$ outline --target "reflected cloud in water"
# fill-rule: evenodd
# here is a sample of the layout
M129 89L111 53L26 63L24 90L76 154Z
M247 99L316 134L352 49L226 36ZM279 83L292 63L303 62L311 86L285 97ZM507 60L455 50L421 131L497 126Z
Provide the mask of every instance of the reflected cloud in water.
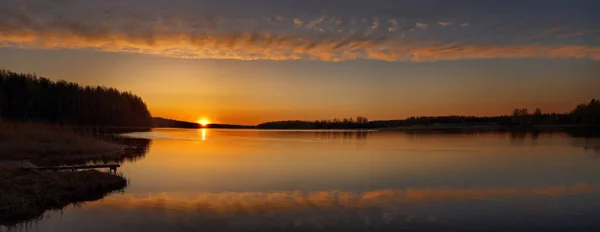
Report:
M88 206L100 205L121 208L127 208L148 207L156 209L173 210L186 210L219 213L232 213L246 215L285 212L296 212L308 210L347 210L362 209L374 207L385 207L393 204L418 202L423 203L441 201L486 200L525 197L554 197L596 193L600 193L600 184L576 183L570 185L549 186L526 188L489 188L477 189L425 188L389 189L372 191L360 193L333 190L309 192L298 191L280 192L226 192L216 193L206 192L190 194L181 193L131 194L116 195L100 201L89 203Z
M459 228L466 229L467 225L457 224L446 224L449 217L459 217L458 221L471 217L469 211L453 211L455 204L477 208L477 205L485 205L489 208L501 206L485 217L478 215L479 219L503 222L507 220L511 222L520 222L518 216L505 214L506 208L520 208L518 200L532 197L543 198L557 198L600 193L600 184L575 183L570 185L548 186L525 188L493 188L473 189L427 188L387 189L358 193L332 190L308 192L300 191L276 192L224 192L133 194L115 195L100 201L85 204L86 212L96 215L101 212L105 215L118 214L120 218L125 219L138 226L147 227L148 231L160 231L161 225L170 228L175 224L187 231L203 229L214 229L220 231L274 230L289 231L327 230L344 231L351 229L426 229ZM102 230L110 229L112 224L108 223L99 225ZM142 225L134 223L140 216L146 222ZM50 215L53 220L66 220L54 215ZM111 220L111 216L107 218L95 218L99 220ZM468 227L477 226L473 220ZM536 210L535 206L526 210ZM589 204L598 204L597 200Z

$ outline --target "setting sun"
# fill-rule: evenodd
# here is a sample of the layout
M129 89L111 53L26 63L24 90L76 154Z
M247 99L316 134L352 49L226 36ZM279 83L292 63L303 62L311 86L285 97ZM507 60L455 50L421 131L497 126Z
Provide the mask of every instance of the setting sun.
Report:
M203 127L207 126L209 123L209 121L205 119L200 119L202 120L198 120L197 123L201 125Z

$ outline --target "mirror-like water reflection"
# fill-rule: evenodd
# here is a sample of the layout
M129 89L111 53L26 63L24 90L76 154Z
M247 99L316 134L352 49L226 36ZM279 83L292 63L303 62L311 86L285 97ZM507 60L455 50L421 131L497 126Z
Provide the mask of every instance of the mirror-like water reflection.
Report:
M36 231L261 231L338 231L359 230L394 231L398 230L433 231L445 230L526 231L533 229L591 231L600 229L600 223L595 220L600 214L600 160L598 156L599 138L581 137L566 133L406 133L382 131L276 131L199 129L195 130L159 129L153 131L126 134L130 142L139 144L137 158L118 161L124 164L119 170L130 180L130 186L122 193L77 207L70 207L61 212L50 212L41 220L26 229Z

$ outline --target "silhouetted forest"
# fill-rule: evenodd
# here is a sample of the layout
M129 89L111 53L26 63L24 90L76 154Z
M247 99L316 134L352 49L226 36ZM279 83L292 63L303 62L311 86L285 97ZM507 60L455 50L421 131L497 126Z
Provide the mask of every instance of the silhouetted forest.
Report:
M372 123L369 123L368 118L359 116L355 118L357 119L351 118L337 119L337 118L330 120L303 121L299 120L287 121L279 121L263 123L258 125L257 128L264 129L366 129L373 128Z
M307 121L294 120L288 121L278 121L259 124L256 128L265 129L365 129L388 128L396 128L420 126L429 127L457 127L480 126L503 127L526 127L540 125L600 125L600 100L593 99L588 103L581 104L569 113L543 113L541 109L537 108L533 113L529 113L528 109L517 108L513 110L512 115L494 116L488 117L466 116L433 116L411 117L400 120L386 120L370 121L365 117L327 120Z
M43 77L38 77L34 74L24 74L16 73L5 70L0 70L0 119L27 121L38 121L63 124L90 126L115 126L138 127L151 127L152 123L150 114L141 98L129 92L122 92L114 88L81 86L76 83L69 82L62 80L55 82Z
M256 128L256 126L239 125L235 124L211 124L207 125L207 128L212 128L219 129L217 128L226 129L249 129Z
M600 100L592 99L589 103L583 104L578 105L569 115L569 120L574 123L581 124L600 124Z

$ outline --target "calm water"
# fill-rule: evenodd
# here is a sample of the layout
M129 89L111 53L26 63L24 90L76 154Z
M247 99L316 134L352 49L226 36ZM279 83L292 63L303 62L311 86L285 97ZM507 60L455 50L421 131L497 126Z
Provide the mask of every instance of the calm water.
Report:
M561 133L536 135L514 134L409 134L397 132L346 132L158 129L151 132L126 134L131 137L150 139L146 154L136 159L125 161L119 170L131 181L126 191L77 207L68 207L63 212L48 212L44 219L25 228L34 231L368 231L530 231L534 230L579 231L600 231L600 139L576 138Z

